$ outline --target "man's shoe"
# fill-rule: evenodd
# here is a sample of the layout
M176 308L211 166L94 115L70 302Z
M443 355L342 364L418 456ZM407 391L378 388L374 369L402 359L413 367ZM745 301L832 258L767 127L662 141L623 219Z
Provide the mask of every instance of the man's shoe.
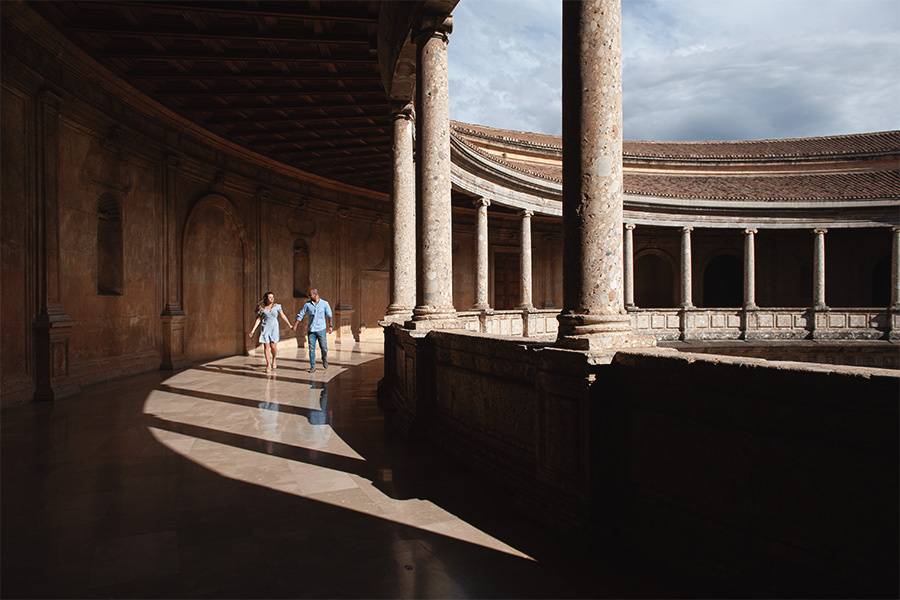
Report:
M327 361L323 361L323 368L327 370L328 368L328 363Z
M313 366L308 369L309 374L310 373L315 373L317 367Z

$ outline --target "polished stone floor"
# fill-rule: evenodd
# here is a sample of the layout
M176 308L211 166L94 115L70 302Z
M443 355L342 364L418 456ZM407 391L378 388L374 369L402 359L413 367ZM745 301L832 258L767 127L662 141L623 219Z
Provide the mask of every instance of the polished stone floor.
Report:
M587 557L590 553L511 513L504 491L450 463L425 445L415 445L390 436L374 394L382 368L380 341L332 348L330 368L310 375L301 349L281 355L276 373L267 376L261 357L230 357L174 373L152 373L97 385L52 404L33 404L4 411L2 417L2 597L535 597L659 595L647 578Z

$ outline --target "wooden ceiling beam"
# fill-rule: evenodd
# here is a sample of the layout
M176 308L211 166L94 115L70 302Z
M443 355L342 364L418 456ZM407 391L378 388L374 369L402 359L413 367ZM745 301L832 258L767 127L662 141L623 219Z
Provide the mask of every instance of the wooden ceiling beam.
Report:
M332 116L316 114L306 116L302 115L290 118L279 117L271 118L255 118L249 123L245 121L236 122L232 119L210 119L203 123L208 126L232 127L242 132L245 127L247 132L266 131L250 127L255 124L266 125L282 125L299 123L305 126L320 123L362 121L384 121L387 127L390 123L390 115L386 113L345 115ZM350 124L346 127L355 127Z
M313 127L309 128L274 129L262 130L258 129L252 130L229 130L226 135L242 139L254 139L260 136L280 136L289 137L296 134L303 135L314 134L320 136L332 136L333 134L344 133L351 131L363 131L390 130L390 124L383 125L367 125L363 126L353 125L348 125L344 127L322 129ZM355 137L351 135L339 136L337 139L344 137Z
M254 62L273 63L348 64L376 64L372 56L347 57L317 56L295 56L228 54L197 54L174 52L131 51L119 50L103 50L96 53L100 58L157 61L174 61L179 60L201 62Z
M191 40L211 40L245 42L262 42L288 44L292 43L305 44L348 45L359 45L368 47L370 43L369 38L349 37L307 36L262 35L262 34L249 35L245 33L235 32L180 31L176 30L155 28L151 29L120 29L99 27L73 26L67 26L63 27L68 31L84 34L134 38L156 37Z
M298 156L303 158L294 159L288 158L289 154L283 153L275 158L286 160L292 164L301 164L308 165L310 170L321 169L325 172L330 172L333 170L348 167L356 167L376 165L384 165L384 167L389 169L391 160L388 152L384 157L373 155L361 155L338 157L313 157L300 153L293 153Z
M216 15L238 16L252 18L274 18L290 20L345 22L367 24L376 24L378 20L377 15L356 15L344 13L322 13L316 12L282 11L246 8L221 7L215 3L209 2L190 4L177 4L146 1L107 1L92 1L89 5L103 5L124 8L137 8L159 13L179 14L190 13L200 13Z
M337 106L332 102L321 102L319 103L280 105L276 104L268 105L261 105L239 107L233 106L214 105L208 106L185 106L179 108L186 112L206 112L215 113L252 112L286 110L321 109L334 108ZM384 108L386 112L389 107L389 103L383 99L376 101L358 101L351 104L340 105L336 107L344 107L350 109L358 107L369 107L367 108L379 107Z
M284 90L261 89L253 90L222 90L212 89L201 91L180 91L166 90L149 92L153 97L173 97L189 99L219 97L264 97L297 96L338 97L353 95L385 95L384 90L379 88L366 90Z
M349 146L325 149L303 149L298 147L294 150L267 150L277 156L302 156L312 159L346 159L363 158L363 159L380 157L384 156L386 160L390 160L390 150L387 146L383 147L368 145Z
M243 72L223 73L206 73L188 72L166 73L133 72L125 74L128 80L151 81L165 81L178 80L201 81L220 81L253 80L278 82L301 81L364 81L381 82L381 77L376 73L355 74L347 73L319 73L313 74L291 73L274 73L270 72L264 73Z
M330 140L326 139L312 139L305 142L285 140L270 142L247 142L246 144L255 148L264 148L273 152L279 152L280 148L315 153L335 151L341 152L362 149L373 149L379 152L385 151L380 145L390 141L390 136L381 136L376 138L350 138ZM308 142L327 142L316 146L307 146Z

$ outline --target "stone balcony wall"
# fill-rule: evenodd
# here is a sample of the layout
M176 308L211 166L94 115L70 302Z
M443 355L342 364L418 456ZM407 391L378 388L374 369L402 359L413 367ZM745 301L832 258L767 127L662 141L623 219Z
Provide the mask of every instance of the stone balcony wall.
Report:
M703 588L725 595L731 589L751 589L758 595L789 595L793 592L851 595L896 592L898 516L898 401L900 373L881 369L815 365L679 352L668 348L618 353L610 365L594 365L584 353L555 348L543 341L503 338L462 331L415 332L395 325L385 329L385 377L380 391L382 404L400 430L435 443L473 469L484 471L507 485L517 509L560 528L590 533L612 551L628 551L702 582Z

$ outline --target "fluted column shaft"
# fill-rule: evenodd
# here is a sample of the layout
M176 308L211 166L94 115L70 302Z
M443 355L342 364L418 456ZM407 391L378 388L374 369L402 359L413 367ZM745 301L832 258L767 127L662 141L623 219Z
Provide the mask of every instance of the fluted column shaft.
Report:
M490 200L486 198L479 198L474 202L477 212L476 262L475 303L474 308L478 310L487 310L489 306L488 295L489 281L488 260L489 242L488 233L488 208L490 204Z
M620 0L586 0L582 2L563 2L563 145L566 149L563 159L563 220L564 242L563 281L563 312L558 316L560 342L604 346L617 345L631 328L629 318L624 309L622 251L622 220L623 216L621 52ZM607 344L601 338L613 340Z
M416 167L418 248L417 305L414 310L414 320L438 319L453 316L452 269L451 177L447 45L453 22L448 18L441 22L424 22L416 37L417 51L416 121L418 150Z
M820 228L813 231L814 237L814 270L813 295L814 307L817 309L823 309L827 308L825 292L825 236L827 229Z
M691 234L693 227L688 226L682 228L681 247L681 306L685 308L689 308L693 307L692 298L692 264L691 241Z
M626 223L624 233L624 299L626 309L632 309L636 308L634 300L634 261L633 238L633 232L636 224Z
M393 212L393 248L391 278L391 302L386 311L388 315L409 316L416 302L416 221L415 166L413 160L413 140L414 112L411 104L405 104L392 112L393 126L393 152L392 161L393 171L392 190Z
M891 277L891 307L900 311L900 227L894 227L892 230L892 254Z
M757 308L755 300L755 235L758 229L748 228L744 230L745 235L744 242L744 309L753 309Z
M527 310L533 308L532 280L532 249L531 226L531 219L533 215L533 211L525 210L521 214L521 237L520 266L521 278L520 307Z

